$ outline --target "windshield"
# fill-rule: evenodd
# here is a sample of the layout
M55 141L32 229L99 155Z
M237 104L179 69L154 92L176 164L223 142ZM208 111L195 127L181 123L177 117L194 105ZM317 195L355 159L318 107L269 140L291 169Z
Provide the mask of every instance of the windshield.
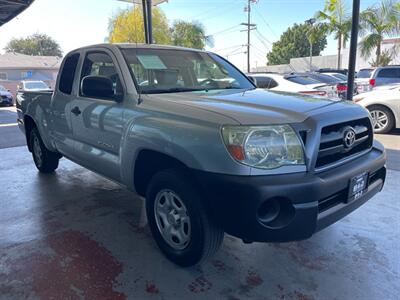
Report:
M43 82L26 82L25 84L25 88L28 89L49 89L49 87Z
M193 91L204 91L222 89L254 89L253 84L233 66L216 55L200 52L180 50L152 49L123 49L122 51L136 81L140 88L140 92L145 94L166 93Z
M0 91L8 91L2 86L0 86Z
M339 80L336 78L335 77L323 74L310 74L309 76L314 79L320 82L328 84L333 84L338 82Z
M346 75L338 73L335 73L330 75L341 80L346 81L348 80L346 79L348 79Z
M360 70L357 74L357 78L369 78L372 72L372 69L362 69L364 70Z

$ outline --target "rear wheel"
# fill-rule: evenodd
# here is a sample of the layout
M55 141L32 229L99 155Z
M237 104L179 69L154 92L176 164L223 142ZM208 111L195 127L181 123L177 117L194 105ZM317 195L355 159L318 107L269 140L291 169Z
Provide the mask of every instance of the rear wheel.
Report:
M212 221L207 214L200 194L195 187L189 180L184 171L173 169L158 172L152 179L147 191L146 200L146 208L149 225L155 240L161 250L167 258L178 265L186 267L198 264L206 260L216 252L218 251L223 240L224 232L217 226Z
M37 129L38 128L33 128L30 133L30 140L29 138L33 159L35 164L38 170L43 173L50 173L57 169L59 163L60 155L57 153L52 152L47 149L44 144Z
M393 115L391 111L386 107L378 105L374 105L367 108L370 112L373 122L373 124L374 132L380 134L388 133L389 132L393 129L395 120Z

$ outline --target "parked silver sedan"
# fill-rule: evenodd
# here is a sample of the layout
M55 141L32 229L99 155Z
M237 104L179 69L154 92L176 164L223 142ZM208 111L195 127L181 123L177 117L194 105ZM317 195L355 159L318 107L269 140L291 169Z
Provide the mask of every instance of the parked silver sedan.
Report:
M392 85L380 86L369 92L364 93L354 97L355 102L365 107L369 110L373 120L374 132L377 133L386 133L390 131L394 128L400 128L400 84L394 84Z

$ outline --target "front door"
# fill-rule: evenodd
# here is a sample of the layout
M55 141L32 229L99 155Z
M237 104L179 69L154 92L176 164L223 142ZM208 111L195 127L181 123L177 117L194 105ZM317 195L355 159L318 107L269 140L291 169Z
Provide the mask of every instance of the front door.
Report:
M71 121L73 128L73 133L75 144L75 153L76 161L80 164L111 179L119 181L121 177L120 172L120 146L122 137L123 125L123 98L124 92L121 83L121 75L115 60L110 52L105 50L99 51L87 51L82 67L80 78L80 90L76 98L71 104ZM114 97L106 98L95 98L83 95L81 90L82 84L82 80L87 76L100 76L110 78L113 84Z

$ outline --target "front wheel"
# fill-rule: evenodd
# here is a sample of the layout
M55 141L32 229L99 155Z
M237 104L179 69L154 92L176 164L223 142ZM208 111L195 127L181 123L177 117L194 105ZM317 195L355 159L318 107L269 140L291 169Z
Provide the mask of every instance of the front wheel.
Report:
M382 134L390 132L394 126L394 121L395 123L394 117L391 111L387 108L383 106L377 105L375 105L368 107L368 109L371 115L373 122L374 133Z
M152 179L147 192L146 199L146 209L148 221L153 236L160 249L168 259L177 264L184 267L192 266L201 263L218 251L223 240L224 233L223 230L216 226L208 216L200 194L192 183L188 181L188 177L185 172L180 170L171 169L157 173Z
M44 144L37 129L38 128L33 128L30 133L30 140L29 138L33 159L35 164L38 170L43 173L49 173L54 172L57 168L59 163L60 155L57 153L52 152L47 149Z

